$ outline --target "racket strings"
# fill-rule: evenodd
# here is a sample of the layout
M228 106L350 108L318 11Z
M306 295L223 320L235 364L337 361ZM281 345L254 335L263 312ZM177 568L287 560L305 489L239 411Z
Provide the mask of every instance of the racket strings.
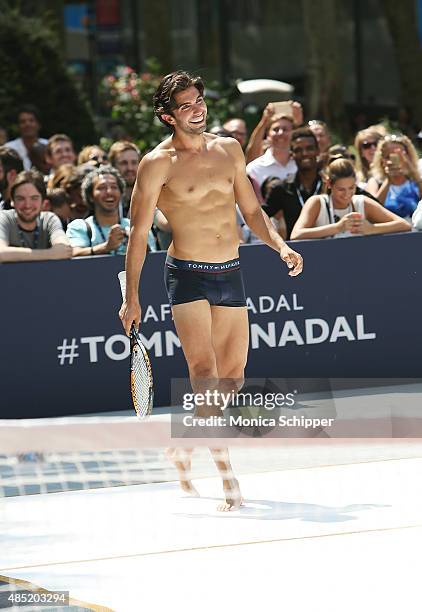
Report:
M148 357L143 351L137 342L132 351L131 366L131 389L134 406L138 416L143 417L151 413L152 405L152 372Z

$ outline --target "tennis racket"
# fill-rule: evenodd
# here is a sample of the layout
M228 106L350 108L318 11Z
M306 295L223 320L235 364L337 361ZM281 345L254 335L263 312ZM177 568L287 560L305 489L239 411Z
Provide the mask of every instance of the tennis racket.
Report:
M138 332L132 324L130 335L130 384L132 400L135 411L139 418L144 418L151 413L153 404L153 381L152 370L149 357L146 349L142 342ZM123 299L125 299L126 287L126 272L122 271L118 275Z

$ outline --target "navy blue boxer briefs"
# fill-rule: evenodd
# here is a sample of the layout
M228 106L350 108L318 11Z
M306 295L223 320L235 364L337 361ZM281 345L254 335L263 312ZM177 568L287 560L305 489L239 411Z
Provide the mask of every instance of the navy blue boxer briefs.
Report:
M170 304L175 305L200 300L206 300L212 305L234 307L246 307L246 300L239 258L225 262L211 263L176 259L168 255L166 261L164 269L164 277Z

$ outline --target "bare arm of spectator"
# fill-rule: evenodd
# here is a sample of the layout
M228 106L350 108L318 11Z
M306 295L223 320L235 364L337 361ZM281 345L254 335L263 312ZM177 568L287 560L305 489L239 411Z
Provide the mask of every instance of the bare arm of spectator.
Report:
M293 240L322 238L332 236L334 236L339 233L348 232L355 234L365 235L409 231L411 228L409 223L369 198L364 198L365 206L365 212L366 218L362 218L360 214L356 212L352 212L347 214L336 223L329 224L324 226L314 227L320 211L321 202L318 196L313 196L306 201L303 207L300 215L292 231L291 238Z
M383 182L380 187L375 179L371 178L367 186L367 190L379 200L383 205L386 199L390 186L390 182L388 178L385 178Z
M366 219L361 219L356 232L366 235L411 231L411 225L405 220L371 199L364 197L365 215Z
M62 243L58 243L47 249L34 249L10 246L1 241L0 242L0 262L4 263L9 262L38 261L69 259L72 257L72 247L68 244Z
M280 236L285 240L287 239L287 228L284 215L284 212L281 210L274 215L274 217L277 221L277 230Z
M300 215L293 228L291 235L291 240L322 238L335 235L338 231L337 224L331 224L318 227L314 227L320 211L320 200L319 196L311 196L305 203L301 211Z
M294 101L292 102L292 106L293 122L294 128L297 128L303 125L304 121L303 110L301 103L297 102L298 101Z
M45 249L34 249L10 246L2 240L0 240L0 262L3 263L10 262L33 261L68 259L72 257L72 249L69 244L61 243L54 244L51 248Z
M253 131L249 140L245 153L246 163L249 163L264 153L263 146L265 135L270 123L271 119L275 112L272 103L269 103L265 108L259 122ZM303 110L301 104L296 101L290 101L292 108L293 126L297 127L303 124Z
M10 246L6 235L4 235L3 228L0 228L0 262L10 262L33 261L68 259L72 257L72 249L66 236L62 229L60 221L55 215L49 220L48 230L52 247L44 249L35 249L20 247Z
M365 188L369 193L375 197L377 197L377 194L380 190L380 186L378 182L375 178L371 177L367 183ZM389 184L387 180L383 182L383 186L385 182L386 183Z
M274 113L273 107L270 102L265 108L259 122L251 134L245 153L246 162L247 164L263 154L263 144L266 132L271 118Z
M116 250L127 237L127 232L119 224L115 224L111 229L107 239L105 242L92 246L73 246L73 257L96 255L105 255L111 253ZM87 234L87 241L89 244L89 239Z
M418 173L412 165L407 156L403 153L401 156L401 162L398 166L389 159L388 159L383 162L384 170L386 176L380 187L378 183L374 178L370 179L367 186L367 190L379 200L383 205L384 203L391 185L390 178L396 176L404 177L417 183L419 191L419 196L422 197L422 181Z
M158 209L156 209L154 219L154 225L155 225L162 231L166 232L171 233L172 230L170 225L167 219L163 213Z
M391 161L387 160L384 165L384 169L386 176L381 185L374 178L370 178L367 186L367 190L378 199L381 204L384 204L386 198L391 184L389 176L394 176L395 171Z

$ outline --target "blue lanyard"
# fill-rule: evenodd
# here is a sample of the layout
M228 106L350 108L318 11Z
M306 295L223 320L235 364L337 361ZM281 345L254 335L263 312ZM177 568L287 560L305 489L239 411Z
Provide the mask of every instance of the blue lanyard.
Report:
M107 240L105 236L102 228L98 222L97 221L95 215L93 217L93 221L99 232L104 243L105 242L107 241Z

